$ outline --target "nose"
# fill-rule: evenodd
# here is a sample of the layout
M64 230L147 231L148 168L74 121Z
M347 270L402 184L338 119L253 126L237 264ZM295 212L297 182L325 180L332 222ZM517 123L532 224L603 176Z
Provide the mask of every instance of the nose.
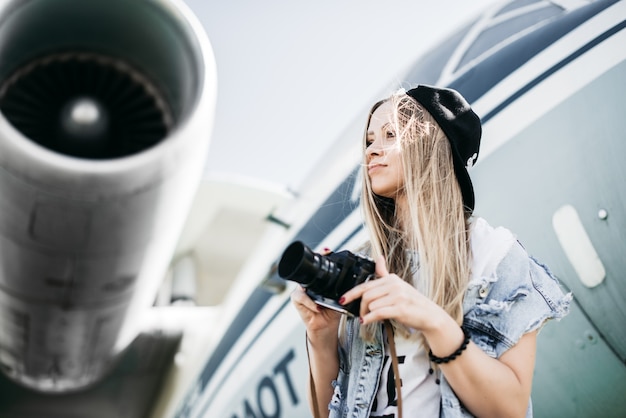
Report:
M376 140L374 140L366 149L366 156L368 159L373 156L378 156L382 154L382 148L380 145L380 141Z

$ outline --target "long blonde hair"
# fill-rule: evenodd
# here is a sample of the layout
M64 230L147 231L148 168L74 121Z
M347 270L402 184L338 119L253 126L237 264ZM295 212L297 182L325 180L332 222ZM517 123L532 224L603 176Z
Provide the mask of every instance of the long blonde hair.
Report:
M470 273L469 218L471 214L464 209L463 198L454 171L450 144L443 132L430 114L414 100L405 94L394 94L389 99L376 103L370 112L366 127L366 132L373 112L387 100L392 103L393 113L392 122L395 128L397 145L401 148L401 158L404 175L404 191L408 210L400 220L393 200L373 194L365 163L362 171L363 183L361 202L365 223L368 228L372 256L384 255L389 271L395 273L406 281L413 284L411 254L419 253L419 280L424 281L420 288L425 289L426 295L441 307L461 325L463 316L462 304ZM374 327L362 327L361 336L367 339L373 338ZM394 322L394 328L407 336L411 333L401 324ZM364 154L366 146L364 138Z

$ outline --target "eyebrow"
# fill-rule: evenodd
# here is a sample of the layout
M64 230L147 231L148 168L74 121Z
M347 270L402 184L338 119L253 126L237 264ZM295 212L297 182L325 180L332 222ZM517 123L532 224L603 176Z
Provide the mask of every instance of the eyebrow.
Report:
M390 122L386 122L388 123L383 124L380 128L381 131L385 131L389 129L390 127L393 129L392 123ZM376 133L372 129L368 127L368 129L366 133L368 135L373 135Z

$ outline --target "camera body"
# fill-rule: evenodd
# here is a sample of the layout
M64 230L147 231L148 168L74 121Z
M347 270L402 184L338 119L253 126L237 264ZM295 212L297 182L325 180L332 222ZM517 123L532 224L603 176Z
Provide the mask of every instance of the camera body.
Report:
M367 281L375 276L375 263L370 259L356 255L346 250L338 252L334 252L324 255L314 252L300 241L295 241L286 248L282 255L278 265L278 273L281 278L299 283L304 287L307 294L319 305L353 316L359 316L360 306L360 298L344 306L337 302L344 293L359 284Z

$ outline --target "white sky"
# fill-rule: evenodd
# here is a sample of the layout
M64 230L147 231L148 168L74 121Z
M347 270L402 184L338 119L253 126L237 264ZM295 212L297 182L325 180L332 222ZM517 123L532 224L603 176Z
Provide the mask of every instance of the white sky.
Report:
M306 175L314 169L314 164L355 118L364 118L363 109L391 90L407 83L401 78L412 63L424 52L492 4L496 0L319 0L306 2L294 0L185 0L204 26L214 50L218 71L218 97L216 118L206 172L244 176L279 184L297 190Z

